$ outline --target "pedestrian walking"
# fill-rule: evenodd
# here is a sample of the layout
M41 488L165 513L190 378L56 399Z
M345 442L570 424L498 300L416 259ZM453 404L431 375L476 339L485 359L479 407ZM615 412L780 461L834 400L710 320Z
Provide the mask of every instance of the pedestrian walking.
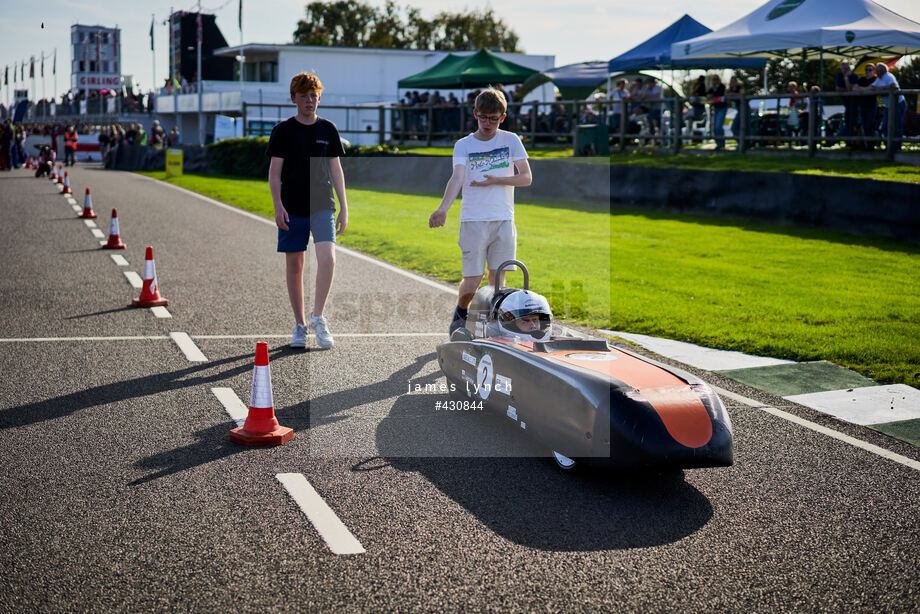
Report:
M285 254L287 288L295 320L290 346L297 348L306 347L306 326L315 332L320 347L331 348L334 341L323 313L334 275L336 235L345 231L348 223L348 210L343 172L340 159L344 151L336 126L331 122L316 115L324 87L317 75L304 72L293 76L290 85L290 96L297 109L296 115L275 126L270 137L267 153L270 158L269 181L278 232L278 251ZM306 250L312 233L317 264L316 282L313 300L313 309L307 322L304 316L303 273ZM339 200L339 213L336 217L333 189Z

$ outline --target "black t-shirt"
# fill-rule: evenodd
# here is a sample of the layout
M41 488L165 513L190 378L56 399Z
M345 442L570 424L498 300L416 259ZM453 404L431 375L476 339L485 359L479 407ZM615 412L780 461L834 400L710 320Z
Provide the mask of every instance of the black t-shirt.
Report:
M723 108L727 106L727 102L725 100L726 89L724 84L720 83L714 86L706 93L713 98L712 106L716 108Z
M288 213L295 216L306 217L320 211L335 208L329 165L329 158L344 156L344 152L338 132L334 124L322 118L310 125L303 124L292 117L273 128L266 155L284 159L281 175L281 201Z

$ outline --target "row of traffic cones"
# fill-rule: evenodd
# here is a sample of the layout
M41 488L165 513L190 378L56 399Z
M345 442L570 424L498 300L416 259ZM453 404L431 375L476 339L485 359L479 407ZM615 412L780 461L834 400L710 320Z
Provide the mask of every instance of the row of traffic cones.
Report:
M281 426L275 416L274 411L267 343L261 341L257 343L248 416L243 425L231 430L229 434L230 440L244 445L255 446L279 445L291 440L295 435L291 428ZM147 245L145 253L145 263L140 297L132 300L132 306L144 308L169 305L168 300L160 295L158 284L152 247ZM117 210L113 207L108 240L100 249L125 249L126 245L121 241ZM83 210L79 217L83 219L93 219L98 217L92 207L91 189L86 187ZM65 170L64 175L65 194L70 193L69 178Z

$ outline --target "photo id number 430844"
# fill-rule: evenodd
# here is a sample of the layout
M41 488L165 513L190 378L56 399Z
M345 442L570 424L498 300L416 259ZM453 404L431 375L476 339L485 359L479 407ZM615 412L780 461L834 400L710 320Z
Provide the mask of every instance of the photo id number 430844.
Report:
M458 411L483 410L483 401L459 400L449 400L447 401L436 401L435 406L436 411L444 410L447 411Z

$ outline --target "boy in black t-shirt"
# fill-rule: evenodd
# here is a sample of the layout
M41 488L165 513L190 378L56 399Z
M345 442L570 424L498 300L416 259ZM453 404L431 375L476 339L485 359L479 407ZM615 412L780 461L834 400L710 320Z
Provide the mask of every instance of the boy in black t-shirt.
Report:
M344 176L339 157L345 154L335 125L316 115L323 87L318 77L310 72L294 75L290 85L291 100L297 107L297 115L275 126L270 137L267 153L270 157L269 180L278 232L278 251L285 253L287 287L295 319L291 347L304 348L306 344L306 327L315 330L319 347L332 348L333 339L322 313L333 281L335 261L335 236L345 231L348 221ZM304 316L303 273L305 253L312 232L317 262L316 284L313 310L307 323ZM340 210L336 218L333 188L339 200Z

